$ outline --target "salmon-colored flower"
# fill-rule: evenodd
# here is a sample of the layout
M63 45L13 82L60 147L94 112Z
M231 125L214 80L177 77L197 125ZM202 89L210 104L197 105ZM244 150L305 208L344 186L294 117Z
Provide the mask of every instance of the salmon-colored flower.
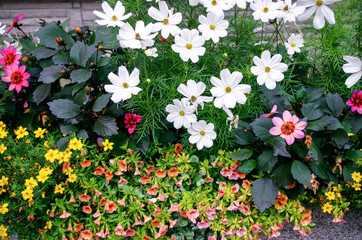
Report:
M105 208L104 210L110 213L112 213L117 210L117 206L116 205L113 201L109 201L105 207Z
M8 90L11 91L15 89L18 93L21 91L22 87L27 87L29 86L29 82L27 81L30 76L30 74L26 72L25 73L26 67L24 66L19 66L15 64L12 65L3 69L3 70L7 76L3 77L2 78L3 81L8 83L10 82L11 83Z
M123 185L128 183L128 181L122 177L120 177L120 180L118 182L118 186L121 187Z
M175 167L174 167L170 169L169 168L168 173L169 179L171 179L173 177L177 177L179 173L179 169Z
M161 226L161 223L159 219L155 219L153 220L151 226L152 224L152 227L156 228Z
M93 236L93 234L88 230L83 230L81 233L82 238L85 239L90 239L91 240Z
M198 218L199 214L199 210L197 209L192 209L188 211L187 211L186 215L189 219L190 220L195 224L196 224L196 218Z
M242 187L246 190L248 190L250 186L250 184L249 180L243 180L243 182Z
M105 169L99 166L98 166L95 171L94 174L97 175L102 175L104 173Z
M211 222L207 220L203 221L197 223L197 227L200 229L205 229L210 227L212 222Z
M351 110L352 112L357 111L358 114L362 114L362 90L358 92L356 91L354 91L350 100L347 101L347 105L350 106L351 106Z
M105 178L109 180L111 180L113 177L114 176L111 171L107 171L105 174Z
M129 237L135 236L136 231L132 229L127 229L125 233L125 236L131 236Z
M82 230L83 229L83 225L84 224L80 223L78 224L77 224L74 230L74 232L78 232Z
M239 179L244 179L246 176L246 174L241 172L237 170L234 172L239 175Z
M119 160L117 163L118 167L119 165L119 170L123 172L127 172L127 164L126 160Z
M179 212L179 204L176 202L172 204L170 208L169 208L167 212L172 212L170 213L175 212Z
M174 219L176 220L170 220L170 228L172 228L177 224L178 220L179 219Z
M146 189L147 193L152 196L157 195L158 191L158 189L154 187Z
M122 200L117 200L117 203L123 207L125 207L126 206L125 201L125 199L120 199Z
M313 142L313 137L312 139L311 135L306 135L305 137L305 141L303 142L307 145L307 149L309 149L311 146Z
M99 206L103 206L106 205L106 204L108 200L106 199L101 199L99 203Z
M5 65L4 68L10 67L10 66L14 64L17 65L21 64L19 62L22 56L20 54L16 54L17 50L17 48L12 48L14 47L10 45L7 49L2 49L1 51L1 55L4 57L0 59L0 63L1 65Z
M64 210L62 214L62 215L59 216L59 218L63 218L63 219L67 218L71 216L71 213L69 213Z
M236 231L236 235L239 237L242 237L246 235L247 231L248 230L244 227L242 228L240 228L240 229Z
M93 216L92 214L93 218L97 218L97 217L101 216L101 214L99 210L97 210L95 214L94 212Z
M71 222L69 222L68 227L66 231L73 232L73 230Z
M239 190L239 184L236 184L234 185L230 188L231 194L234 194L238 192Z
M346 223L348 222L344 220L343 217L344 216L339 216L341 217L335 217L332 221L332 222L337 223Z
M303 217L301 221L302 226L307 226L310 222L311 224L311 215L312 211L310 210L304 210L302 214L302 218Z
M84 160L84 161L80 163L82 168L85 168L90 166L91 164L91 160Z
M116 235L120 236L124 236L125 234L125 232L120 222L114 230Z
M104 232L103 227L102 230L99 232L95 234L97 236L101 238L106 238L106 234Z
M84 202L89 202L90 200L90 196L89 196L85 194L81 194L83 195L78 195L79 200L80 200Z
M160 169L159 169L154 172L156 175L156 177L160 178L164 178L166 175L166 171L167 170L163 171Z
M275 201L275 208L278 210L280 210L284 208L288 200L288 198L285 194L281 193L279 193L276 200Z
M232 175L233 171L231 169L223 168L220 172L220 174L224 177L230 177Z
M215 180L209 176L208 177L204 179L205 184L206 183L212 182Z
M209 220L213 220L217 218L216 210L213 208L209 208L211 209L208 209L205 213L207 216Z
M158 208L156 210L152 215L154 217L155 217L162 213L164 211L162 209Z
M100 216L95 220L93 221L95 224L100 225L101 216Z
M92 210L90 206L88 204L87 206L83 206L83 208L82 208L84 213L91 214L92 212Z
M150 173L154 171L155 167L154 166L150 166L147 168L147 172Z
M263 226L263 225L258 224L256 223L257 224L252 223L251 225L251 229L253 233L260 232L264 231L262 230Z
M182 153L183 151L182 145L180 143L176 143L178 144L175 144L175 146L174 150L176 154Z

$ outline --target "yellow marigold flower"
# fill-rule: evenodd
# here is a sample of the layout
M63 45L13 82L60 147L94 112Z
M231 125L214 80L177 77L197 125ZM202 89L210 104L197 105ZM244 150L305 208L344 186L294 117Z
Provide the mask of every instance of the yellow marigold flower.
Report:
M47 225L43 228L46 229L51 229L52 227L52 222L51 221L47 221L46 224Z
M8 236L7 232L8 228L6 226L2 225L0 225L0 238L7 239Z
M1 144L0 147L0 152L1 154L5 152L6 149L7 151L7 147L3 144Z
M32 199L29 199L29 200L28 204L29 202L28 206L30 207L36 202Z
M71 174L73 171L74 170L70 167L68 167L68 168L64 170L64 173L67 175Z
M2 139L6 137L7 137L8 133L8 132L3 129L0 129L0 139Z
M359 183L355 183L351 186L357 191L360 191L361 189L361 184Z
M65 162L69 162L71 157L71 153L65 152L59 152L59 164L61 164Z
M54 190L55 195L57 193L63 194L63 193L65 190L65 188L64 188L62 183L58 184L55 186L55 192Z
M10 160L11 160L11 156L7 156L7 159Z
M25 182L25 186L32 189L33 188L37 186L38 186L38 182L32 177L30 179L26 179Z
M15 136L16 134L16 139L20 139L30 134L29 133L29 132L26 131L27 128L23 128L22 126L19 126L17 130L14 130Z
M353 180L356 182L360 182L362 178L361 174L359 173L361 172L353 172L351 175Z
M113 148L114 143L113 142L109 142L109 141L107 138L104 142L102 142L103 147L104 145L104 151L105 151L109 150L107 149L112 150Z
M39 175L36 177L38 181L43 183L49 178L48 175L47 175L41 174L43 175Z
M0 205L0 212L1 214L5 214L9 211L7 207L8 207L9 204L5 203L6 204Z
M6 190L0 187L0 195L4 192L6 192Z
M70 140L68 147L72 150L81 150L83 148L83 144L81 140L76 138L72 138L74 139Z
M46 148L50 148L49 143L48 145L48 141L46 141L45 140L44 145Z
M353 136L355 134L351 133L348 133L348 136Z
M52 163L55 161L53 160L59 159L59 151L57 149L53 150L54 149L49 149L45 155L46 160L50 161Z
M4 186L8 184L8 179L10 178L3 176L2 177L0 180L0 186Z
M332 209L333 211L333 206L328 202L324 204L322 208L323 212L326 212L331 213Z
M26 188L25 190L21 192L22 195L24 200L31 199L33 198L33 190L29 188Z
M11 195L11 197L15 197L16 195L16 193L14 191Z
M335 196L336 197L334 192L326 192L325 194L328 200L335 200Z
M35 137L36 138L44 138L44 134L46 130L47 129L43 129L39 127L38 129L34 131Z
M0 129L5 129L6 128L6 124L2 121L0 121Z
M75 174L69 174L68 182L72 183L76 181L77 177L77 175Z

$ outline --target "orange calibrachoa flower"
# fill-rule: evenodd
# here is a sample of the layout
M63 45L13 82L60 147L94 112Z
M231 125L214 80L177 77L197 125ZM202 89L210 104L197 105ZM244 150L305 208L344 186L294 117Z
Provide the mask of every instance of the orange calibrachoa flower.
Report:
M302 226L307 226L310 222L311 224L311 215L312 211L310 210L304 210L302 214L303 217L301 221Z
M119 170L123 172L127 172L127 164L126 160L119 160L117 163L118 167L119 165Z
M166 170L162 171L163 170L159 169L155 171L156 177L161 178L167 177L166 176Z
M104 173L105 169L99 166L98 166L95 171L94 174L97 175L102 175Z
M105 178L109 180L111 180L113 177L114 176L111 171L107 171L105 174Z
M150 173L154 171L155 167L154 166L150 166L147 168L147 172Z
M84 202L89 202L90 200L90 196L89 196L85 194L81 194L83 195L78 195L79 200L80 200Z
M175 144L175 146L174 150L176 154L182 153L183 151L182 145L180 143L176 143L178 144Z
M109 201L106 205L104 210L108 212L108 213L112 213L117 210L117 206L116 205L113 201Z
M146 183L152 180L152 179L153 178L148 176L144 176L140 178L141 182L143 185L148 184Z
M84 160L84 161L80 163L82 168L85 168L90 166L91 164L91 160Z
M106 204L108 200L106 199L101 199L99 203L99 206L103 206L106 205Z
M170 169L169 168L168 173L169 179L171 179L173 177L177 177L179 173L179 169L175 167L174 167Z
M88 230L83 230L81 233L81 235L83 239L87 239L91 240L93 236L93 234L87 229Z
M153 220L151 226L152 224L152 227L156 228L161 226L161 223L159 219L155 219Z
M278 210L280 210L284 208L288 200L288 198L285 194L281 193L279 193L275 202L275 208Z
M90 206L88 204L87 206L83 206L83 208L82 208L84 213L91 214L92 212L92 210Z
M83 225L84 224L80 223L78 224L77 224L74 230L74 232L78 232L82 230L83 229Z

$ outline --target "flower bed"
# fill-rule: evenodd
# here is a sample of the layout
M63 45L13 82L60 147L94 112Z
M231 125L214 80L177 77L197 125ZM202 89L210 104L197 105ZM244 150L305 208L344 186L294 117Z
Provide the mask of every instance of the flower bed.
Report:
M246 1L185 1L179 2L127 1L103 1L103 12L95 11L100 27L94 31L85 26L66 32L67 23L46 23L33 35L14 38L10 34L13 27L20 29L24 15L20 14L8 29L0 28L3 46L0 61L2 65L0 141L1 170L0 189L0 238L6 239L16 232L21 238L66 239L206 239L256 239L263 234L270 238L277 237L286 222L293 223L296 234L303 236L311 234L311 212L302 206L307 202L319 204L324 212L333 213L335 222L344 222L343 215L351 205L361 209L361 132L362 122L361 59L350 55L361 52L356 12L360 3L345 1L329 8L324 1L275 2L264 0ZM312 29L308 25L298 26L294 21L308 19L315 12Z

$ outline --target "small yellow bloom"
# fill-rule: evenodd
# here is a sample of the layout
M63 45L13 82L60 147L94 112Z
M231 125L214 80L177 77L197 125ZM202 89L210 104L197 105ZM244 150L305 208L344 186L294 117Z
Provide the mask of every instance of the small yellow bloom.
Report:
M353 172L351 176L352 176L352 179L356 182L360 182L362 178L361 174L359 173L361 172Z
M5 129L6 128L6 124L2 121L0 121L0 129Z
M72 183L76 181L77 177L77 175L75 174L69 174L68 182Z
M54 190L55 195L57 193L64 194L62 193L66 190L65 189L62 185L63 185L61 182L59 185L58 183L55 187L55 192Z
M109 142L109 141L107 138L104 142L102 142L103 147L104 145L104 151L105 151L109 150L107 149L112 150L113 148L114 143L113 142Z
M335 196L336 197L334 192L326 192L325 194L328 200L335 200Z
M49 143L48 145L48 141L46 141L45 140L44 145L46 148L50 148Z
M5 203L6 204L0 205L0 212L1 214L5 214L9 211L7 207L8 207L9 204Z
M333 206L328 202L324 204L322 208L323 212L326 212L331 213L332 209L333 211Z
M14 130L15 136L16 134L16 139L20 139L30 134L29 133L29 132L26 131L26 128L24 128L21 126L19 126L17 130Z
M46 130L47 129L43 129L39 127L38 129L34 131L35 137L38 138L44 138L44 134Z
M52 163L55 161L53 160L59 159L59 151L57 149L53 150L54 149L49 149L45 155L46 160L50 161Z
M357 191L361 191L361 184L359 183L355 183L351 186Z
M32 177L30 179L26 179L25 182L25 186L32 189L33 188L37 186L38 186L38 182Z
M16 193L14 191L11 195L11 197L15 197L16 195Z
M68 168L64 170L64 173L67 175L71 174L73 171L74 170L70 167L68 167Z
M351 133L348 133L348 136L353 136L355 134Z
M0 185L1 187L7 185L8 183L8 179L10 178L3 176L2 177L0 180Z
M0 153L3 154L6 149L7 151L7 147L3 144L1 144L0 147Z
M76 138L72 138L74 139L70 140L68 147L72 150L81 150L83 148L83 144L81 140Z
M0 225L0 238L7 239L8 239L8 235L7 232L8 228L6 226L2 225Z
M28 206L31 207L35 202L33 199L29 199Z
M49 178L48 175L47 175L41 174L43 175L39 175L36 177L38 181L43 183Z
M26 188L25 190L21 192L22 195L24 200L31 199L32 199L34 195L33 194L33 190L29 188Z
M7 137L8 133L8 132L3 129L0 129L0 139L2 139L6 137Z
M52 222L51 221L47 221L46 224L47 225L43 228L46 229L51 229L52 227Z

